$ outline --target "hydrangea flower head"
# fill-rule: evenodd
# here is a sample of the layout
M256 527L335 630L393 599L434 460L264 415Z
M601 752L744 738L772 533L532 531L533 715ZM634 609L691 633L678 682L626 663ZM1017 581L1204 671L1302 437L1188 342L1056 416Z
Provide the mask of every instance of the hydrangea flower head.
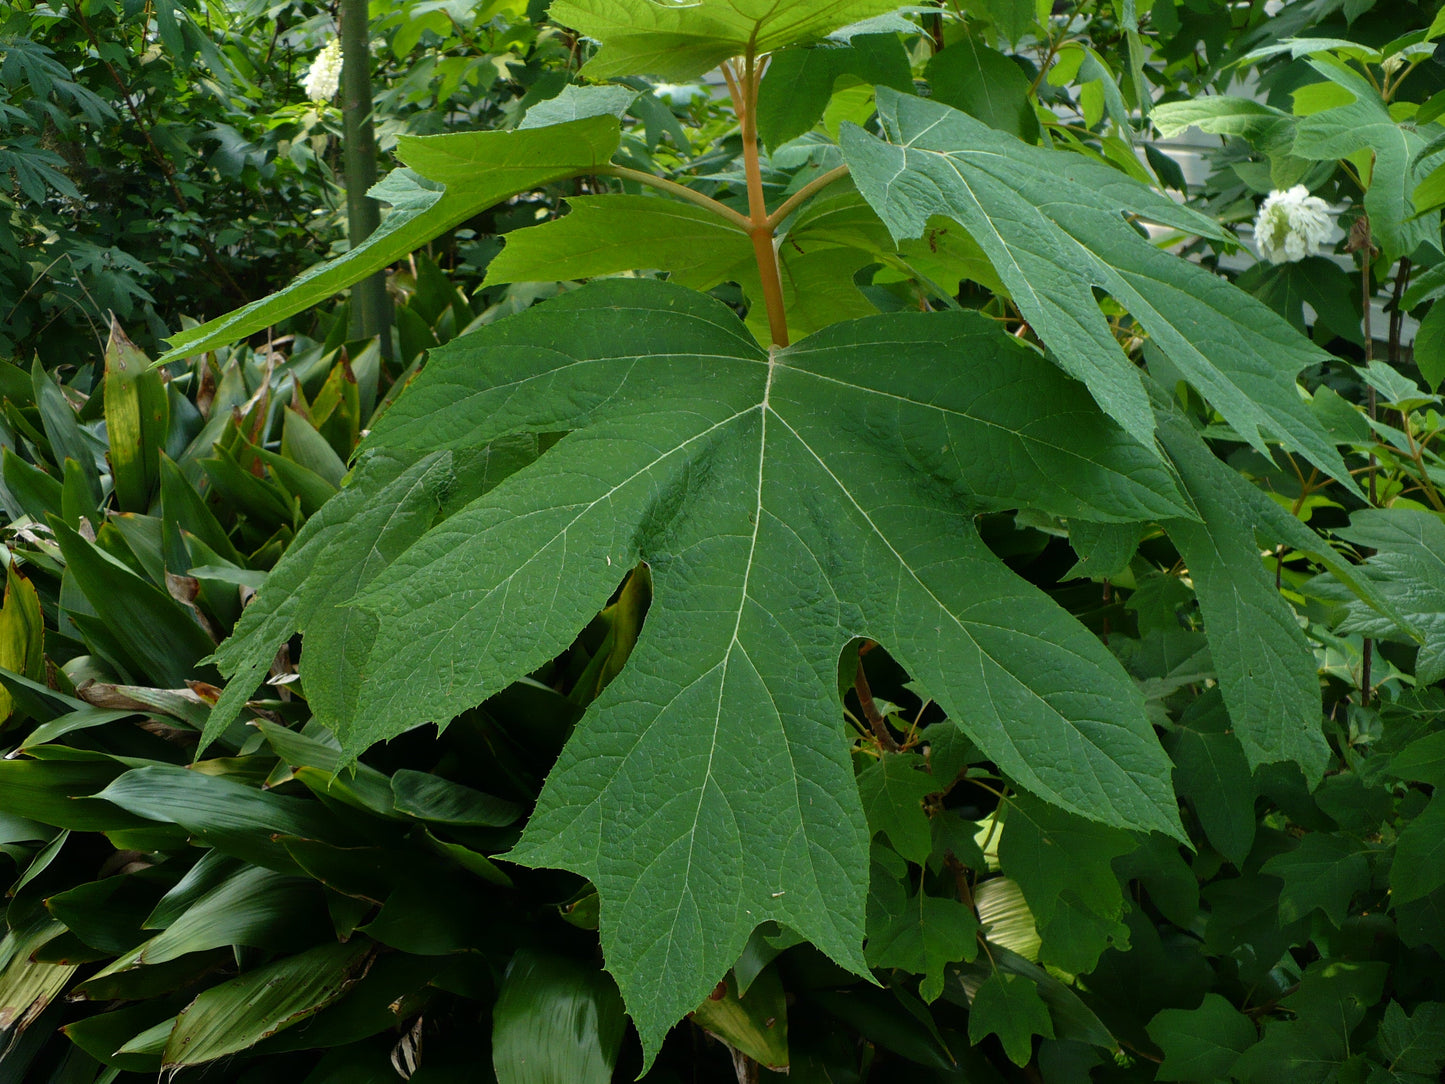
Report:
M334 97L339 89L342 65L342 53L340 41L332 38L319 52L302 82L303 88L309 99L315 102L328 101Z
M708 97L707 92L702 86L683 84L658 83L652 90L653 95L675 108L684 108L689 107L698 99Z
M1304 185L1295 185L1287 191L1273 190L1261 206L1253 228L1260 256L1275 264L1296 262L1319 252L1321 244L1328 240L1332 230L1332 223L1325 200L1310 195Z

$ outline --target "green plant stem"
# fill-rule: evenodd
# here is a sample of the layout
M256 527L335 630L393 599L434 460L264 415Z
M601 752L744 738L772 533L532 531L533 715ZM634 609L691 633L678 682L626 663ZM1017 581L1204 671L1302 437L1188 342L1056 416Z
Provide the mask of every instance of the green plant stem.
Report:
M1373 361L1373 349L1371 319L1371 295L1370 270L1372 261L1373 243L1369 217L1366 213L1363 217L1363 242L1361 248L1361 271L1362 311L1364 364L1368 367ZM1367 707L1371 697L1371 679L1373 648L1373 639L1365 636L1362 647L1361 688L1361 707ZM1372 448L1368 461L1370 472L1368 479L1368 495L1371 506L1378 506L1376 474L1377 458ZM1368 389L1367 412L1372 425L1377 418L1377 399L1375 387L1371 384Z
M1409 446L1410 456L1420 474L1421 483L1420 488L1430 503L1437 511L1445 513L1445 503L1437 488L1429 477L1423 458L1423 447L1414 437L1408 413L1402 410L1401 415L1403 431Z
M603 176L632 181L664 191L712 212L745 232L751 230L752 220L720 202L702 193L673 181L631 168L612 165L589 171L596 176Z
M1057 38L1051 37L1048 49L1040 63L1038 69L1029 86L1028 95L1032 96L1036 94L1039 86L1046 77L1050 66L1063 45L1068 39L1069 27L1072 21L1072 15L1061 33Z
M376 181L376 145L372 119L369 42L369 12L367 0L341 0L339 13L342 49L343 168L347 203L349 241L353 249L380 226L380 205L366 194ZM357 339L379 336L383 357L391 359L390 310L384 271L379 271L353 286L351 295L350 334Z
M1360 62L1359 69L1370 83L1381 95L1382 99L1387 101L1384 90L1380 83L1375 77L1368 64Z
M820 190L849 175L850 171L848 165L840 165L819 176L796 192L767 217L768 227L773 230L804 202Z
M741 73L730 65L723 66L735 109L740 121L749 207L749 233L754 247L773 346L786 347L789 342L777 255L773 245L773 228L769 220L762 183L755 110L762 70L753 54L745 58Z

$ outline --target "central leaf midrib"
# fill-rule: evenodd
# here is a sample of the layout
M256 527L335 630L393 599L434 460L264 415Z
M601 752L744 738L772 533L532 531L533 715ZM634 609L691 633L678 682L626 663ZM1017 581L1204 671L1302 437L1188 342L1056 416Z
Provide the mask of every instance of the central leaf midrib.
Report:
M766 461L767 439L767 419L770 412L770 395L777 364L777 353L775 348L770 353L762 398L757 408L760 412L760 425L756 497L748 555L744 569L735 624L722 660L714 727L709 746L708 760L692 825L689 831L689 848L684 877L685 884L690 876L697 831L708 786L712 778L712 771L721 721L721 712L733 650L739 646L739 636L743 614L747 604L749 584L755 557L762 516L763 477Z

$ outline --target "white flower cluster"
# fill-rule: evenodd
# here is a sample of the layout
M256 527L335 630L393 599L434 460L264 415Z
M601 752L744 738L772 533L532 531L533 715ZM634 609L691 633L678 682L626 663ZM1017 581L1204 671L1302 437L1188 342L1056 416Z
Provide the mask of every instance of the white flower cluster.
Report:
M1317 254L1322 243L1329 239L1333 226L1325 200L1310 195L1304 185L1296 185L1287 191L1273 190L1262 205L1254 225L1254 231L1259 254L1274 264L1300 261L1307 255Z
M688 108L698 99L705 99L708 95L706 90L702 86L682 84L658 83L652 90L653 95L675 108Z
M342 67L342 51L339 39L332 39L319 52L302 82L304 90L310 100L317 102L325 102L333 98L339 89Z

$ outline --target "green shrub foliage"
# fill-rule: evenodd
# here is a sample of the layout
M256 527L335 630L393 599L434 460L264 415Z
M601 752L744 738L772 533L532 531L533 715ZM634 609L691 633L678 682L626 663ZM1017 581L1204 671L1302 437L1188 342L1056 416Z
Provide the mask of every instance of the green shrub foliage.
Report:
M987 0L898 12L890 1L556 0L550 10L413 5L412 24L381 17L395 57L431 48L427 102L378 93L377 121L401 164L372 191L391 208L376 234L262 299L176 333L155 365L114 322L102 364L0 366L0 490L9 567L0 619L0 831L13 878L0 954L0 1069L33 1080L199 1079L596 1081L755 1080L1305 1081L1422 1084L1445 1070L1445 774L1445 470L1438 455L1445 75L1433 59L1445 19L1412 4L1289 2L1274 14L1207 1L1068 6ZM336 292L386 268L399 304L389 343L350 340ZM1258 259L1240 236L1264 199L1300 237L1300 260ZM487 104L445 110L480 57L516 81L486 81ZM66 180L36 148L19 187ZM450 275L419 247L448 250Z

